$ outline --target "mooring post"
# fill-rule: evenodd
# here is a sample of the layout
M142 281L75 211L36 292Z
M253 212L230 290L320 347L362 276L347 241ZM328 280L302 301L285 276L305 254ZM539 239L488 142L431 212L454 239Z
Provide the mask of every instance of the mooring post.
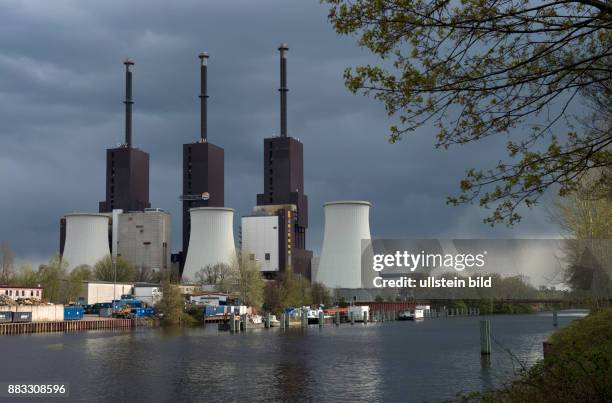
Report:
M302 311L301 316L301 322L302 328L306 328L307 326L307 315L306 311Z
M271 314L269 311L266 315L265 326L266 328L270 328L271 326Z
M490 320L480 320L480 331L481 351L481 355L486 355L491 354L491 339Z
M354 325L355 321L354 320L354 316L353 312L350 312L349 314L351 325Z
M556 327L558 326L558 314L556 310L553 310L553 326Z
M338 326L340 323L340 312L338 311L336 311L334 315L334 321L336 326Z
M369 317L368 318L369 314L369 311L364 311L363 316L363 323L366 324L368 323Z
M319 321L319 327L322 327L324 324L324 313L321 309L319 312L319 318L318 323Z
M285 320L286 322L285 318L286 314L284 313L282 313L281 318L281 324L280 324L282 329L285 329Z
M246 331L248 327L248 319L247 314L242 314L241 317L242 326L241 330Z
M232 314L229 318L230 326L230 332L233 333L235 332L235 322L234 317Z

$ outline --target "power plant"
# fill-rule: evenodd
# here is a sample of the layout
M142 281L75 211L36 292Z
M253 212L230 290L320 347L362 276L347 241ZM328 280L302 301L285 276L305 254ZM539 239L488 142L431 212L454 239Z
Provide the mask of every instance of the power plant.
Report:
M371 205L368 201L335 201L324 204L325 223L323 244L316 279L319 282L330 288L361 288L361 270L362 240L370 240L369 212Z
M62 260L68 264L68 268L71 269L81 265L87 265L92 267L100 260L111 255L108 240L109 218L106 214L86 213L73 213L64 215L66 236L63 252Z
M125 143L106 151L106 199L99 204L99 214L85 213L67 214L60 222L60 252L71 268L83 264L91 266L108 255L126 258L136 267L158 270L174 270L185 279L193 279L200 270L219 263L229 265L236 261L237 254L234 238L234 209L224 207L224 149L208 141L207 116L207 79L209 55L205 52L198 55L200 62L200 135L197 141L183 144L182 195L182 249L171 262L171 215L160 209L152 208L149 199L149 154L132 146L132 79L134 62L128 58L125 62ZM287 110L287 44L280 44L280 135L264 138L263 173L264 184L263 193L257 194L256 204L251 213L240 220L240 245L242 253L257 264L265 279L274 280L282 273L290 271L311 280L313 253L306 248L306 231L308 227L308 199L304 189L304 152L302 142L288 133ZM324 239L316 280L331 288L359 288L361 284L361 240L370 239L369 216L370 203L361 201L326 202Z

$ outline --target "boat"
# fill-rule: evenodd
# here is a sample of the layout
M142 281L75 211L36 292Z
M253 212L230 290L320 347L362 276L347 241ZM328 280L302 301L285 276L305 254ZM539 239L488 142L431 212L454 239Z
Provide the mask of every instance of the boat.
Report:
M412 311L410 310L403 310L398 313L398 320L402 321L403 320L412 320L414 319L414 315Z
M320 309L315 309L307 308L307 316L308 324L318 324L319 322L319 315L322 310Z
M398 315L398 320L420 320L424 319L424 313L423 309L411 309L409 310L404 310L399 312Z
M276 327L280 326L281 322L277 319L275 315L271 315L270 320L270 327Z

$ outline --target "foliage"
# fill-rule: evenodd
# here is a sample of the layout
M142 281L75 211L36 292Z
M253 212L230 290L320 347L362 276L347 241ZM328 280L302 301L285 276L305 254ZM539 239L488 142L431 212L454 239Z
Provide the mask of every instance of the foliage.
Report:
M508 160L486 171L469 169L461 184L461 195L447 199L452 204L478 202L483 207L495 206L495 211L484 221L492 224L502 222L511 224L521 219L515 208L522 204L533 206L545 191L555 184L560 195L567 195L585 173L597 168L612 166L612 101L612 37L611 4L600 0L584 0L531 2L527 0L465 0L460 2L408 0L321 0L330 5L329 20L340 35L359 34L359 44L384 60L377 66L360 66L345 71L345 82L350 91L372 95L384 104L389 115L399 115L399 124L391 127L390 141L394 142L425 125L432 124L437 128L437 147L445 148L480 141L491 136L511 134L516 137L507 143ZM575 117L574 108L581 108L581 115ZM575 125L582 126L581 134L574 129ZM563 124L570 129L560 130Z
M55 255L46 265L41 265L39 268L38 275L42 286L44 287L43 292L43 297L54 303L63 303L67 302L65 281L68 263L60 259L59 255Z
M594 299L594 303L598 305L598 300L608 298L612 290L612 273L608 272L612 264L612 196L603 193L598 178L605 177L612 177L612 167L599 174L585 176L569 196L556 202L553 217L554 221L560 225L564 232L564 236L569 240L565 242L568 268L565 274L565 281L576 290L589 291Z
M135 270L133 265L128 260L118 256L115 259L115 264L110 256L108 256L103 258L94 265L93 275L96 280L114 282L132 282L135 278ZM116 278L115 275L115 269L116 271Z
M281 273L275 282L269 283L265 291L265 307L272 312L281 313L285 307L298 307L311 305L313 301L308 280L301 276L295 274L289 269Z
M329 289L323 284L319 282L313 282L310 288L311 299L313 304L328 306L332 306L332 297Z
M77 299L83 288L83 281L92 279L92 272L90 267L86 265L80 265L72 270L68 276L65 286L65 297L66 302L75 302Z
M159 302L156 304L156 308L160 314L162 314L161 322L165 325L174 325L183 323L185 319L186 315L184 311L184 301L178 286L166 280L162 284L162 289L163 295Z
M39 273L33 269L31 265L26 263L22 265L17 273L16 272L9 284L30 287L35 287L40 284Z
M464 401L503 402L583 402L608 401L612 393L612 309L610 308L572 322L548 339L552 345L550 354L507 387L495 391L483 393L475 393L462 399Z
M10 282L13 275L14 263L14 255L8 241L3 241L0 245L0 284L7 284Z
M199 270L195 275L195 282L200 285L215 285L223 283L228 275L231 269L227 264L221 263L216 263L218 264L209 265Z
M257 309L261 307L264 301L264 291L265 283L258 265L245 254L240 254L233 259L229 267L222 265L218 265L217 268L222 275L216 279L219 291L238 293L243 304L253 307Z

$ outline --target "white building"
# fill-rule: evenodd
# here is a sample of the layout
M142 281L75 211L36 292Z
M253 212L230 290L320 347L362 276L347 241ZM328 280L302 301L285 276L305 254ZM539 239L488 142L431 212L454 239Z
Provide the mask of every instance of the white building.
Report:
M316 280L331 288L362 288L361 273L362 240L370 240L369 212L371 204L366 201L337 201L324 204L325 224L323 245L317 272Z
M74 213L65 215L66 225L66 232L65 243L63 251L62 260L68 263L70 269L74 268L80 265L87 265L92 267L100 260L110 255L109 240L109 218L106 214L88 213Z
M161 209L147 209L143 211L122 213L117 215L117 222L113 226L113 233L117 233L117 255L129 260L136 268L149 268L157 271L170 269L171 247L171 221L170 214Z
M217 306L226 304L228 298L228 294L217 292L208 292L203 294L191 295L189 296L189 300L192 304L201 305Z
M86 305L98 303L109 303L113 300L121 299L121 295L132 294L133 292L133 283L118 283L99 281L84 281L82 289L77 299L81 304Z
M260 271L271 272L275 272L279 271L279 217L276 215L259 215L257 216L246 216L241 218L241 252L252 260L255 260L260 267Z
M163 294L163 290L161 284L156 284L136 283L133 288L133 295L135 299L140 300L146 303L147 305L152 306L161 300Z
M31 287L9 286L0 286L0 294L13 300L28 298L28 299L41 300L43 292L43 287Z
M218 263L231 264L235 261L236 255L233 231L233 220L234 210L230 208L218 207L199 207L190 209L191 221L191 226L188 251L182 275L184 279L194 279L197 272L209 265L213 265Z

